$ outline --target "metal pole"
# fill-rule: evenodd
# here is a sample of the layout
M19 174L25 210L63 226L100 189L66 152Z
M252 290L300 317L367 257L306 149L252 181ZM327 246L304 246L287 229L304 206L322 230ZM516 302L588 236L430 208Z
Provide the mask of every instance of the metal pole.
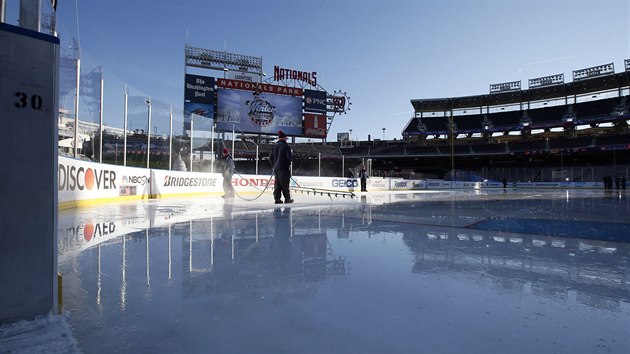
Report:
M150 168L150 141L151 133L150 135L151 121L151 105L150 96L146 101L148 105L148 117L147 138L147 168Z
M451 164L451 181L455 181L455 177L454 176L455 172L454 151L454 138L455 140L454 133L453 116L453 112L451 108L450 115L449 124L451 140L450 142ZM453 188L453 184L451 182L451 189Z
M5 0L0 0L0 23L4 23L5 22L5 18L6 4Z
M259 155L259 148L257 144L256 147L256 161L255 170L255 174L258 175L258 171Z
M190 136L190 154L189 158L190 166L190 172L194 171L193 170L192 166L193 158L193 132L194 126L193 121L194 123L193 115L191 115L191 119Z
M104 81L102 77L102 66L101 68L101 73L100 71L101 76L100 81L100 96L99 119L99 134L100 138L99 149L99 163L102 163L103 147L103 100L104 92L103 94L104 86Z
M318 176L321 177L321 152L319 152L318 155Z
M342 172L340 177L342 177L343 179L345 172L345 157L346 156L342 155Z
M173 125L173 117L172 106L170 106L170 113L169 140L169 170L172 170L172 145Z
M235 144L235 126L233 123L232 140L232 145L231 149L232 157L235 157L235 150L234 152Z
M125 83L124 104L124 111L123 113L124 123L123 154L123 166L126 166L127 158L127 146L128 124L128 97L127 86Z
M214 162L215 158L214 149L214 123L213 121L211 128L211 155L212 153L211 162L211 173L214 173ZM192 118L191 119L192 121Z
M77 158L78 152L78 122L79 108L80 86L80 60L81 59L77 58L76 64L77 62L76 84L75 105L74 109L75 113L74 128L74 158Z

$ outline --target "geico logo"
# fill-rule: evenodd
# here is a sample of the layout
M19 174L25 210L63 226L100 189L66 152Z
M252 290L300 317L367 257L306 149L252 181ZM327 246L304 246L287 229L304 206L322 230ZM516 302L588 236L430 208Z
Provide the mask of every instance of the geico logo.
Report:
M145 184L149 182L150 178L147 176L123 176L122 181L123 183L140 184L144 185Z
M358 186L358 182L357 180L349 179L333 179L332 182L332 186L335 187L354 187Z
M165 176L163 187L197 187L216 186L216 178L210 178L188 177L181 177Z
M397 187L407 187L407 182L405 181L403 182L394 182L394 186Z
M96 225L92 224L79 225L66 229L66 233L77 236L82 236L85 241L89 242L95 237L99 237L110 234L114 233L116 229L114 222L108 223L97 223Z
M236 186L267 186L268 179L250 178L251 179L237 178L232 180L232 184Z
M107 170L96 170L96 169L72 166L67 166L60 164L58 166L58 190L65 190L74 191L75 189L82 190L86 189L91 190L96 186L96 189L116 189L116 175L115 171Z

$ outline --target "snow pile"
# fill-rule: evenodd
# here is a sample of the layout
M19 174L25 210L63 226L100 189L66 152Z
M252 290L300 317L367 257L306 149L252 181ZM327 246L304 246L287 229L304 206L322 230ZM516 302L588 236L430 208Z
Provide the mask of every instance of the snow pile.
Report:
M25 320L0 326L0 353L81 353L78 349L76 341L72 334L72 331L68 323L67 315L50 315L37 318L33 320Z

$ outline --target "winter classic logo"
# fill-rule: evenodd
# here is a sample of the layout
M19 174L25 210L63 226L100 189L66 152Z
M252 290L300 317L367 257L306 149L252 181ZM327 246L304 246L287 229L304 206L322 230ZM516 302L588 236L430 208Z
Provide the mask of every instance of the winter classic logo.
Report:
M260 97L260 92L253 92L254 99L250 101L245 102L248 107L248 115L251 121L255 124L262 127L267 126L272 123L275 113L276 107L272 105L267 101Z

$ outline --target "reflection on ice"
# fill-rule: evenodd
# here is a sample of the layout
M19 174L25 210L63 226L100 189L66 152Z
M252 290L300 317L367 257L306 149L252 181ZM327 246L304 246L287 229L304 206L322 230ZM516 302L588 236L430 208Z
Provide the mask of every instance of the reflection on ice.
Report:
M615 215L630 211L625 198L613 214L601 214L601 209L612 200L594 195L571 195L568 204L564 193L539 193L538 199L519 194L487 194L477 191L476 195L447 192L406 196L377 195L337 204L310 204L297 202L290 207L276 208L272 203L253 205L212 200L150 202L143 204L108 206L61 215L59 226L60 269L64 275L64 296L81 348L86 352L185 352L204 351L227 352L370 352L459 352L544 352L597 352L604 340L610 352L625 353L630 346L627 320L630 316L630 243L568 237L580 234L580 230L545 228L551 221L576 220L587 222L615 221L617 228L600 231L623 230L628 221ZM490 218L516 220L520 217L541 221L538 228L513 228L514 223L496 224L506 229L488 230L475 227ZM93 337L95 328L102 334Z

